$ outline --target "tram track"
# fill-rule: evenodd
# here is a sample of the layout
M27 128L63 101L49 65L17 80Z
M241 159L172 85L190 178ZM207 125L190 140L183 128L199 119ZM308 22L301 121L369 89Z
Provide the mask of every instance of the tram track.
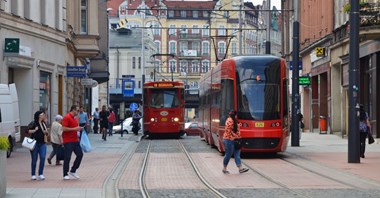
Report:
M203 184L210 192L212 194L216 197L220 198L224 198L228 197L224 195L215 188L204 178L187 150L180 140L177 140L177 143L185 155L198 178ZM141 169L139 176L139 187L141 194L143 198L150 198L149 191L146 184L145 179L149 163L149 159L152 145L152 140L149 140L149 143L146 150L143 161Z

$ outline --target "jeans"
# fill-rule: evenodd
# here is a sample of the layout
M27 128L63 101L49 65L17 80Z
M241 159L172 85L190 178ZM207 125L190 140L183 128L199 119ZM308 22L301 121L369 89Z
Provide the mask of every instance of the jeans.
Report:
M94 126L93 127L94 133L98 133L99 125L98 127L99 123L99 119L94 118Z
M79 142L70 142L64 144L64 157L63 172L63 176L69 175L68 174L69 168L72 152L74 152L76 156L76 158L70 172L75 173L76 171L79 167L81 163L81 161L83 157L83 152Z
M225 154L223 162L224 167L228 167L227 166L233 153L235 161L235 162L238 167L242 166L241 165L240 153L240 149L235 149L234 145L234 141L232 140L224 139L223 142L225 150Z
M49 156L50 161L56 154L58 149L58 147L61 145L53 143L52 143L53 150L52 151ZM57 162L60 160L56 160Z
M45 143L42 144L36 143L35 147L33 151L31 151L31 156L32 160L31 165L31 174L32 176L35 175L36 169L37 159L39 155L40 160L38 172L39 175L43 175L44 168L46 156L46 152L47 148Z
M108 133L111 137L112 135L113 127L113 123L109 123L108 126Z

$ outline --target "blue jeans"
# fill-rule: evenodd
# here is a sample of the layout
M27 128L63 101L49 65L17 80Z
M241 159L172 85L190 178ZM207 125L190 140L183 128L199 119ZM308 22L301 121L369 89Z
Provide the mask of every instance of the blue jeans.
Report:
M113 124L114 123L108 123L108 133L111 137L112 136Z
M242 166L241 165L240 153L240 149L235 149L234 145L234 141L232 140L224 139L223 142L225 150L225 154L223 162L224 167L228 167L227 166L233 153L235 161L235 162L238 167Z
M37 159L39 155L40 160L38 172L39 175L43 175L44 165L45 165L46 153L47 147L45 143L42 144L36 143L35 147L33 151L31 151L31 156L32 160L31 165L31 174L32 176L35 175L36 169Z
M76 171L79 167L81 163L81 161L83 157L83 152L79 142L70 142L64 144L64 159L63 172L63 176L69 175L68 174L69 168L72 152L74 152L76 156L76 158L70 172L75 173Z

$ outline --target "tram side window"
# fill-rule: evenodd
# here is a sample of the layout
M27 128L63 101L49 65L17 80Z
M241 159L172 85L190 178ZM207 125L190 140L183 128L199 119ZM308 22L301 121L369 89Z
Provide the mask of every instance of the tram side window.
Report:
M225 124L225 122L228 116L229 111L231 111L234 107L234 93L233 80L223 79L221 81L221 97L222 99L220 105L220 126L224 126Z
M148 101L149 97L148 94L148 90L146 89L144 89L144 106L148 106L149 104L148 105L149 101L149 99Z

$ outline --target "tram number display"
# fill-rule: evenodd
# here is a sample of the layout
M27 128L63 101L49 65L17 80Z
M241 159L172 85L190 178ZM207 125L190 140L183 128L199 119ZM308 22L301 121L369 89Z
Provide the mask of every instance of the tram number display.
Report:
M171 83L156 83L155 82L154 87L173 87L175 86Z
M255 125L255 127L263 128L264 126L264 122L256 122Z
M163 122L166 122L167 120L167 118L161 118L162 123Z

